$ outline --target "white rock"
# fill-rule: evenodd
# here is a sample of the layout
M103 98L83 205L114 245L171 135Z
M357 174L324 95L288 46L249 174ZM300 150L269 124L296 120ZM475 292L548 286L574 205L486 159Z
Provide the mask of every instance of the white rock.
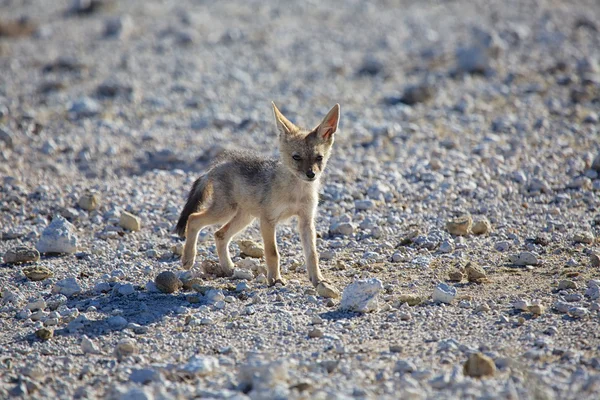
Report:
M255 277L254 276L251 270L245 269L235 268L233 272L232 279L251 280Z
M538 265L539 261L537 255L532 252L525 251L517 254L513 254L509 256L509 261L515 265L521 266Z
M597 282L592 280L588 282L588 288L586 289L585 296L586 296L592 300L596 300L600 298L600 286L599 286L594 282Z
M289 369L287 360L280 360L272 362L268 362L257 358L251 358L246 365L242 365L239 370L238 381L242 388L252 388L252 398L269 398L270 389L276 388L280 385L289 386Z
M81 350L82 350L84 354L98 354L101 352L100 351L96 344L90 339L85 335L82 337L81 344Z
M355 229L353 224L349 222L337 222L339 223L335 223L331 224L329 229L331 234L335 235L336 234L342 235L345 236L352 236L354 232L354 228Z
M111 287L109 283L107 282L98 282L94 287L94 291L97 293L106 293L110 291L111 291Z
M44 230L36 246L37 250L41 253L75 253L77 249L78 240L74 232L74 226L61 216L55 216L52 221Z
M457 294L457 290L456 288L445 283L440 283L435 288L431 299L435 302L439 302L449 304L453 301Z
M38 310L42 310L46 308L46 302L41 298L27 304L26 308L32 311Z
M530 304L529 302L525 300L519 299L520 300L516 300L513 304L513 307L518 310L523 311L528 311L530 306Z
M113 316L109 318L108 317L107 322L111 328L116 329L121 329L127 326L128 322L127 321L124 317L120 316Z
M571 306L569 303L565 302L558 300L560 301L556 301L553 305L553 309L561 313L567 313L571 307Z
M225 297L221 290L215 289L210 289L210 290L206 292L205 297L208 303L212 304L217 302L220 301L224 300Z
M188 374L192 376L205 376L209 375L218 370L219 366L219 361L216 357L209 356L193 355L184 366L179 369L179 371Z
M139 231L141 228L141 222L140 218L128 212L123 211L120 216L119 225L123 228L132 231Z
M367 280L359 280L352 283L344 289L340 306L340 309L344 310L364 313L378 310L378 295L381 290L383 290L383 283L378 279L372 278Z
M568 315L574 318L583 318L588 315L589 311L585 308L581 307L573 307L568 310Z
M127 296L132 294L135 293L135 289L133 285L131 283L127 283L127 284L120 285L118 289L118 293L123 296Z
M52 289L52 293L57 293L69 297L79 293L83 290L82 289L77 282L76 278L67 278L56 282Z

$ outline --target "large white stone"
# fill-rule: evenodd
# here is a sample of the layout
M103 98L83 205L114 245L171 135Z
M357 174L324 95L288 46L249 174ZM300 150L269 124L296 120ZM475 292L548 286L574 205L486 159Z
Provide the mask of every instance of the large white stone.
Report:
M445 283L441 283L436 286L433 293L432 298L434 302L439 302L449 304L453 301L457 294L457 290L456 288Z
M376 278L370 278L372 279L359 280L352 283L345 288L343 292L340 308L344 310L364 313L378 310L378 294L383 288L382 282Z
M41 253L75 253L77 249L78 240L74 232L74 226L61 216L55 216L52 221L44 230L36 246L37 250Z
M58 293L68 297L72 296L81 292L82 290L75 278L67 278L57 282L53 287L52 290L53 293Z

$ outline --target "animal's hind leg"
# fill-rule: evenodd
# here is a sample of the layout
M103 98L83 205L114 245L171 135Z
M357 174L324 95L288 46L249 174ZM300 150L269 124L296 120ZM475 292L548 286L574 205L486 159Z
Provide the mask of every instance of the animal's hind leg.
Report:
M229 249L229 245L232 238L252 222L253 218L250 214L244 212L238 209L238 210L232 219L228 222L215 233L216 247L223 276L231 276L233 273L233 269L234 265L231 259Z
M224 219L224 216L220 213L216 213L210 208L190 215L187 222L185 236L186 239L182 259L182 265L184 269L190 269L194 265L197 249L197 243L198 235L201 229L207 226L215 224Z

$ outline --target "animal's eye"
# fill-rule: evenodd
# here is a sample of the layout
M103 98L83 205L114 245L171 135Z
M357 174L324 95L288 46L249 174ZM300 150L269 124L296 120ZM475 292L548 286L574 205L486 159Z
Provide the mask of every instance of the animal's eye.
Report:
M292 158L297 161L301 161L302 159L299 155L295 154Z
M316 157L316 161L320 161L319 162L323 160L323 156L319 155L317 156Z

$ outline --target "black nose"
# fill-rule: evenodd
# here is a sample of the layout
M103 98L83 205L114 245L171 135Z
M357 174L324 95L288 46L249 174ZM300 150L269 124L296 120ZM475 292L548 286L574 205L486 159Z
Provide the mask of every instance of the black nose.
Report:
M306 172L306 176L310 179L313 179L315 177L315 173L311 170L310 170Z

